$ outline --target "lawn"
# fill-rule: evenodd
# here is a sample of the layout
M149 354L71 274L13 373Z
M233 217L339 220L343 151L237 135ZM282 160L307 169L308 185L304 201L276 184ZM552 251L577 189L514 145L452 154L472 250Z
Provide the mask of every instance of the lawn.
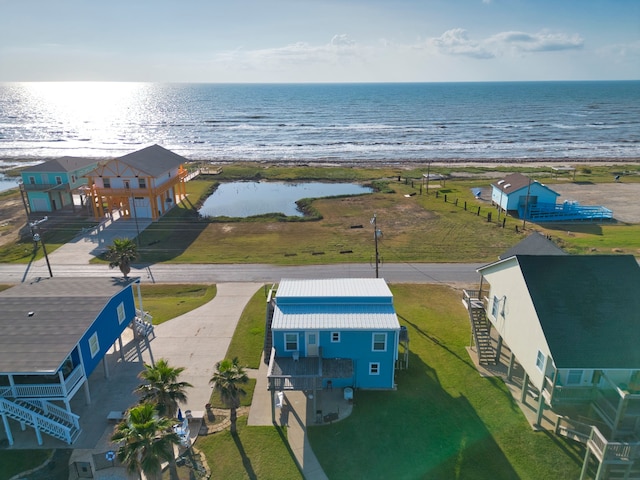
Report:
M153 324L157 325L190 311L212 300L216 296L216 285L171 284L142 284L141 289L143 300L144 309L149 312L153 319Z
M51 454L51 450L0 450L0 480L7 480L20 473L34 468L42 464Z
M264 342L265 326L266 298L267 293L265 289L259 289L248 303L241 316L238 323L227 352L227 358L231 358L238 357L240 365L254 369L258 369Z
M286 429L271 427L250 427L246 425L247 417L243 416L238 419L238 434L236 438L227 430L198 439L196 446L206 457L212 473L211 478L230 480L243 479L280 480L284 479L291 480L303 478L295 463L286 438Z
M256 384L256 379L250 378L247 384L242 387L247 394L241 398L240 407L250 406L252 402L253 394ZM226 409L227 407L223 403L221 399L220 395L217 391L213 390L211 396L210 401L212 408Z
M395 285L392 289L400 322L408 327L410 339L409 369L397 373L398 390L391 392L360 391L356 393L354 413L346 420L327 426L309 428L309 434L312 446L329 478L406 479L424 478L501 479L578 478L584 451L581 445L544 432L533 432L500 379L479 377L465 349L469 342L469 323L458 292L444 286Z

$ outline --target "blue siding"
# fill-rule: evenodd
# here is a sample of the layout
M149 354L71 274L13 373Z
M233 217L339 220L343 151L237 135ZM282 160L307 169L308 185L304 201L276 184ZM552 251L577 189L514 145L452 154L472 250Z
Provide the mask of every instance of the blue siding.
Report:
M327 358L351 358L354 362L354 377L347 379L332 379L333 387L342 387L349 386L367 389L388 389L394 387L395 364L398 340L398 332L394 330L346 330L340 331L340 342L331 342L332 331L321 331L319 333L319 345L322 349L322 357ZM307 356L304 331L278 330L273 332L273 345L279 357L292 357L292 351L285 351L285 333L298 333L298 349L302 357ZM373 332L387 334L386 343L386 350L382 352L372 350ZM371 375L369 371L370 363L380 363L378 375Z
M130 285L112 298L106 305L100 314L86 332L79 343L85 370L87 377L93 372L97 365L109 349L135 316L135 306L132 286ZM96 331L98 333L99 347L98 353L92 359L89 344L89 340ZM118 320L117 308L120 303L123 303L125 308L125 320L120 324Z

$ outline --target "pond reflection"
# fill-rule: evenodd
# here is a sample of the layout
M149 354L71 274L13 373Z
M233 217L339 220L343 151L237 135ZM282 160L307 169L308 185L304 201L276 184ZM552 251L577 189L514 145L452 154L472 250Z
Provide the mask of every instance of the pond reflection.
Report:
M244 217L272 213L282 213L287 216L302 216L295 202L303 198L314 198L371 193L371 188L355 184L337 183L318 183L248 182L235 182L220 184L215 192L205 201L199 212L202 216L211 217L221 216L234 217Z

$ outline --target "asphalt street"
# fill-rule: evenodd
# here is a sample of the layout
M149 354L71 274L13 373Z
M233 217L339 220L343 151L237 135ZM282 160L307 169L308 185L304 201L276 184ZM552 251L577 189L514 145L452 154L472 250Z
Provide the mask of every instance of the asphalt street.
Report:
M135 265L129 276L140 276L142 283L205 283L258 282L263 283L278 282L284 278L375 278L375 267L368 264L345 264L302 266L278 266L262 264L155 264L153 265ZM470 285L479 283L480 277L476 271L483 263L464 264L450 263L392 263L380 265L378 276L391 283L439 283L455 285ZM0 264L0 283L13 284L31 280L40 277L49 277L46 265L41 261L34 264ZM118 269L109 269L107 265L75 264L57 264L52 260L51 267L53 275L62 277L97 276L117 277L121 275Z

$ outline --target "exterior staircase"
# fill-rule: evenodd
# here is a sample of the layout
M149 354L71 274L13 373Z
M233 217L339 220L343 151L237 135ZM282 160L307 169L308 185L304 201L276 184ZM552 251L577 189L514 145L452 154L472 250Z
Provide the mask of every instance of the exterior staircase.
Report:
M136 309L136 316L134 319L133 327L136 334L151 339L155 338L154 327L152 321L152 316L147 312L142 312L138 309Z
M468 310L478 357L478 361L480 365L496 365L496 352L492 344L490 333L490 324L487 318L484 307L473 304L470 304Z
M273 315L275 307L275 301L273 298L275 291L273 287L272 288L267 299L267 303L265 321L265 334L263 352L264 352L263 359L265 364L269 364L272 347L273 347L272 326Z
M30 426L35 429L39 444L42 445L41 432L63 441L70 445L77 439L81 432L78 416L48 401L39 399L25 399L23 398L11 400L5 397L0 397L0 413L19 422Z

